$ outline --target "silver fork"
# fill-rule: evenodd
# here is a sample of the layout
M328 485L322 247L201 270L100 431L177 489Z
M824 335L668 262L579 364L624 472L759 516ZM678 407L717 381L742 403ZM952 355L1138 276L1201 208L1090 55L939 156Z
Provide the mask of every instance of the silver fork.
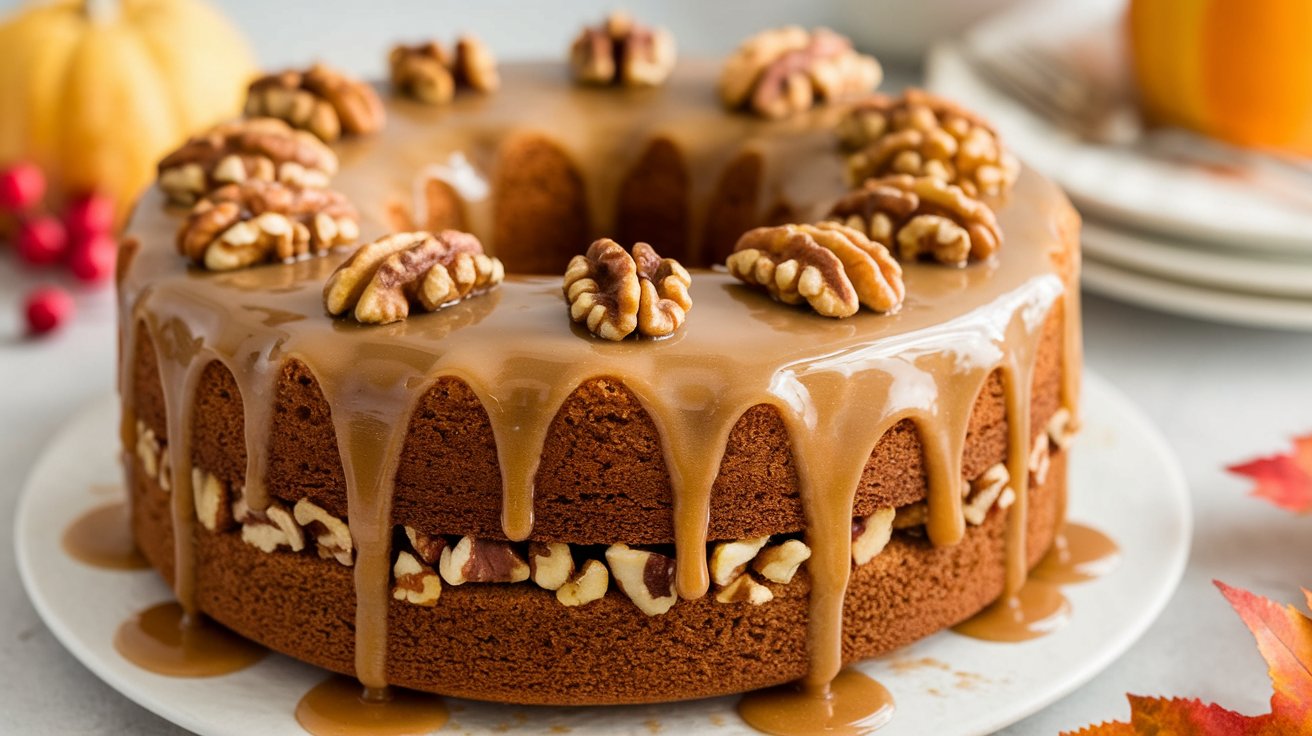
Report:
M1110 83L1098 79L1063 55L1033 45L1017 44L1001 52L985 51L967 43L964 56L978 74L995 89L1016 100L1041 117L1091 143L1135 148L1146 155L1203 168L1210 172L1237 179L1303 205L1312 206L1312 161L1268 152L1243 149L1178 128L1147 129L1143 124L1126 82Z

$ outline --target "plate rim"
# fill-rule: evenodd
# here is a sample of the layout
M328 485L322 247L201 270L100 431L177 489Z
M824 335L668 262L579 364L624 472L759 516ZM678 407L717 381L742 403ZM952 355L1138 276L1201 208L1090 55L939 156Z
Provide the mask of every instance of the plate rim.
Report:
M1177 591L1188 562L1194 532L1190 494L1184 471L1166 440L1140 408L1107 381L1088 369L1083 372L1086 397L1093 395L1114 414L1120 427L1150 448L1159 461L1165 482L1160 492L1168 515L1178 536L1159 565L1163 585L1158 586L1129 625L1103 641L1095 654L1080 659L1072 672L1065 673L1059 686L1044 692L1041 697L1021 701L1017 707L992 709L988 721L976 719L975 728L958 732L963 736L990 733L1014 724L1060 700L1081 687L1123 655L1154 624ZM37 532L27 520L35 513L37 481L60 456L53 449L64 443L97 413L111 410L117 402L112 395L91 401L69 419L47 444L24 481L14 516L15 558L24 589L41 618L68 653L119 694L172 723L199 733L219 733L211 722L192 715L188 710L127 682L88 645L84 645L70 623L56 613L34 576L32 535ZM275 653L260 666L274 662L307 669L312 667ZM67 512L70 517L104 501L96 498ZM158 580L152 569L114 575L149 575ZM1004 647L1013 645L978 642L980 646ZM884 657L865 662L878 667ZM947 632L934 636L958 636Z
M1297 259L1265 257L1269 254L1246 254L1234 251L1213 249L1206 245L1175 239L1153 233L1143 233L1086 218L1083 223L1081 237L1084 252L1109 265L1167 279L1259 296L1292 299L1312 299L1312 261L1305 263Z
M1101 259L1085 255L1081 271L1081 282L1083 287L1094 293L1138 306L1186 317L1230 325L1305 332L1312 331L1312 301L1225 291L1159 277L1113 264Z

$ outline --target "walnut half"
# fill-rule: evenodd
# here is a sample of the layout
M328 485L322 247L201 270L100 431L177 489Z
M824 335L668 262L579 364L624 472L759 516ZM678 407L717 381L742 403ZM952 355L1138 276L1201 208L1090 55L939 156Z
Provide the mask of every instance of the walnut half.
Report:
M795 25L764 31L744 41L726 63L719 84L721 99L729 109L745 109L764 117L776 119L809 109L818 101L831 101L873 90L882 79L882 70L875 58L857 53L846 37L824 28L808 31Z
M177 204L191 204L209 191L226 184L238 184L250 179L262 179L300 187L326 187L331 176L336 173L338 161L334 152L314 135L292 128L281 120L273 118L252 118L218 124L202 134L193 136L158 163L159 187Z
M362 246L329 277L324 289L324 305L330 314L337 316L350 312L357 321L368 324L385 324L405 319L414 303L431 312L470 296L482 293L497 286L504 278L504 268L499 260L484 254L481 242L472 234L454 230L446 230L436 233L421 232L394 233Z
M584 28L571 45L570 60L575 79L582 84L597 85L619 85L629 87L657 86L663 83L673 70L677 55L674 39L668 31L662 28L652 28L637 22L626 13L614 12L600 26Z
M321 64L317 64L304 71L293 70L267 75L256 80L249 85L245 114L251 117L267 116L282 119L295 127L307 130L326 142L332 142L344 135L357 135L375 132L383 127L385 114L381 101L371 86Z
M400 94L431 105L448 104L460 88L482 93L494 92L499 86L500 81L495 58L481 40L473 36L462 36L457 42L454 56L435 40L413 45L399 45L394 47L389 56L390 79L393 89Z
M730 273L746 283L761 287L777 300L789 304L807 303L822 316L842 318L854 315L862 305L876 312L889 313L899 309L905 294L901 267L882 244L871 240L859 230L835 222L826 222L813 225L787 225L757 228L744 234L726 261Z
M571 318L586 325L592 334L607 340L620 341L632 334L648 337L662 337L673 333L682 325L692 304L688 291L691 275L675 260L661 257L646 243L635 243L631 254L613 240L604 238L593 242L585 255L575 256L567 266L563 287Z
M895 250L902 261L928 257L947 265L962 266L972 260L985 260L993 256L1001 246L1003 236L993 210L984 202L969 195L962 189L937 178L896 175L870 180L838 201L827 217L861 231L871 239Z
M838 131L843 148L849 152L848 163L849 175L854 185L868 178L900 173L918 176L931 176L959 186L970 194L1003 195L1011 188L1019 174L1019 163L1002 144L996 131L981 117L947 100L913 88L900 97L875 95L855 105L839 124Z
M196 204L178 232L176 241L179 252L209 270L231 270L269 261L291 259L321 253L354 241L359 235L357 211L344 196L332 190L292 187L259 179L252 179L240 184L226 185L210 193Z

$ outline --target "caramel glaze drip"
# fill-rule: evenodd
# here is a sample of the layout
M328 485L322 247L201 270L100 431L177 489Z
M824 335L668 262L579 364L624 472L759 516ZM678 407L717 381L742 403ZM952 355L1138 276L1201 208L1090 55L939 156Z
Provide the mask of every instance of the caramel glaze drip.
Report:
M361 684L347 677L332 676L312 689L298 702L295 713L298 723L312 736L407 736L430 733L442 727L450 717L446 708L438 696L393 688L383 693L362 689Z
M247 502L257 510L269 503L262 481L277 371L292 358L309 366L330 406L347 483L349 527L356 546L356 675L367 688L384 689L393 480L408 419L416 403L438 378L452 375L466 382L481 400L492 424L503 479L503 532L512 540L532 536L533 487L542 445L557 410L576 387L593 377L616 377L638 397L660 432L672 488L678 593L692 599L708 590L705 551L711 489L730 428L746 410L761 403L777 407L790 433L813 554L807 692L825 694L841 668L842 602L850 569L850 529L855 488L872 449L882 434L902 419L914 420L922 436L929 481L929 536L936 545L953 545L963 536L961 457L972 402L991 371L1001 370L1005 380L1012 478L1017 495L1007 533L1008 596L1016 595L1025 580L1025 515L1031 374L1041 326L1053 305L1063 299L1066 339L1064 404L1075 409L1079 372L1074 213L1055 187L1027 172L999 216L1008 241L998 261L956 270L923 263L906 266L908 301L897 315L862 314L834 321L777 304L716 272L695 272L691 293L698 310L681 331L665 340L610 343L589 339L567 321L558 278L512 277L494 293L382 328L332 320L323 313L319 291L343 255L227 273L190 272L169 245L178 221L154 190L139 205L132 232L149 245L134 259L120 288L126 367L142 327L154 337L166 401L177 549L175 590L185 611L194 612L190 426L195 382L209 360L220 360L234 375L243 398L248 459ZM843 188L832 137L795 120L777 124L778 137L715 111L705 79L694 74L700 92L654 98L623 94L610 98L604 120L625 134L595 135L602 97L553 84L545 97L531 83L517 100L510 78L502 94L478 102L480 124L489 130L501 114L521 129L526 98L546 105L535 116L587 170L592 212L611 212L618 170L602 163L619 148L641 150L633 139L659 132L684 147L694 165L692 202L705 202L716 167L744 144L761 150L769 173L763 189L801 206L799 220L817 216ZM361 207L363 238L382 235L390 221L379 193L409 190L413 172L454 152L466 153L476 171L489 172L489 136L443 124L447 112L404 108L385 134L344 144L338 185ZM489 232L490 215L475 196L469 220L476 235ZM123 379L125 406L131 408L130 381ZM677 130L665 128L679 113L685 116ZM132 417L125 411L125 438L131 438ZM532 82L534 69L517 72Z
M68 554L81 562L98 568L116 570L135 570L149 567L145 558L136 546L131 533L128 506L122 501L107 504L92 509L76 519L66 530L61 544Z
M178 677L209 677L223 675L243 669L257 662L267 653L265 649L212 622L191 616L177 602L164 602L148 608L122 624L117 631L114 640L115 649L124 657L143 669L163 675Z

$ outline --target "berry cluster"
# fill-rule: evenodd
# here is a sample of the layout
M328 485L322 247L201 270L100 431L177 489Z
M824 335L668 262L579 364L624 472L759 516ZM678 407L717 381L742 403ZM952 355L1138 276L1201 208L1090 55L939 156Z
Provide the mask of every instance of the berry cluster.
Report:
M0 216L9 220L13 226L10 233L17 257L31 267L65 266L78 280L91 284L104 282L113 274L118 245L113 236L115 204L108 196L95 192L69 199L61 216L52 214L43 208L46 191L46 179L40 168L30 163L20 163L0 170ZM36 289L25 298L25 310L30 332L37 335L58 328L71 314L73 301L60 287L47 286Z

